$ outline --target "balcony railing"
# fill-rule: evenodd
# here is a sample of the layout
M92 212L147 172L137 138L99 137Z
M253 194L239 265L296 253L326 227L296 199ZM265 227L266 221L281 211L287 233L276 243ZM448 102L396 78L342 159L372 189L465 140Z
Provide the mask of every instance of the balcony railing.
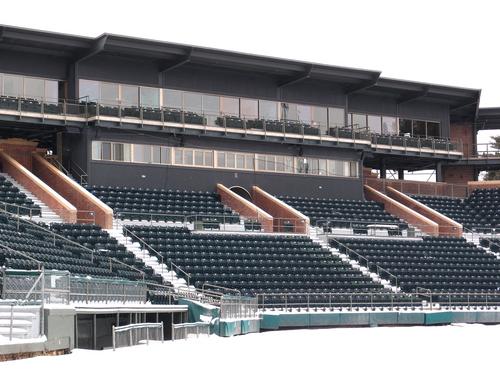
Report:
M34 113L48 119L52 116L63 116L65 121L69 118L79 121L100 121L117 119L120 123L128 121L141 125L148 124L163 126L167 123L180 125L187 127L201 128L206 131L210 128L239 133L250 134L254 132L270 136L279 136L303 139L309 138L341 143L365 144L377 149L402 150L449 154L453 152L458 154L462 153L462 143L444 138L422 138L372 133L366 129L359 129L355 126L345 126L341 124L333 126L319 126L292 120L270 120L243 118L231 114L219 113L201 113L172 108L129 107L121 105L69 100L47 102L31 99L1 96L0 101L0 111L11 111L21 117L29 113Z

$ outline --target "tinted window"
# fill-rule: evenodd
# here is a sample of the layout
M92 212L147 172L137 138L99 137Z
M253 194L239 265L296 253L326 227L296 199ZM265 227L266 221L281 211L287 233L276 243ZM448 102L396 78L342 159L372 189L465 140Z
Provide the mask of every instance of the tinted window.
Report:
M241 99L240 102L241 117L248 119L254 119L258 118L258 102L257 100L245 99Z
M440 124L436 122L427 122L427 136L430 137L439 137L440 135Z
M102 160L111 160L111 143L107 142L103 142L102 145Z
M426 123L425 121L421 121L415 120L417 121L413 121L413 136L415 137L419 136L421 137L425 137L426 135Z
M366 115L362 114L352 114L352 125L354 129L356 129L363 130L367 128L367 120Z
M163 106L169 108L173 108L182 109L183 105L182 100L182 95L183 95L182 91L166 89L163 92Z
M323 107L312 107L312 125L320 127L321 129L326 130L328 121L327 108Z
M121 85L121 101L124 106L138 107L139 103L139 89L137 86Z
M58 84L60 84L56 81L46 80L45 83L45 101L50 102L57 102L58 100Z
M298 119L297 104L289 103L281 103L281 118L283 119L296 121Z
M141 87L140 89L141 99L140 97L141 106L146 107L158 108L159 106L159 89L155 88L145 87Z
M221 112L226 115L233 116L239 116L239 99L237 98L225 97L221 97Z
M277 120L277 103L272 101L260 100L259 101L259 118L263 119L272 120Z
M298 105L297 108L297 120L303 123L310 124L312 115L312 110L311 106L303 105Z
M407 135L411 136L412 132L412 120L406 119L399 119L399 134L402 135Z
M80 100L84 101L97 102L99 99L99 82L95 81L84 80L80 80L79 83L79 94Z
M184 92L184 110L192 112L201 113L202 111L202 94Z
M101 83L101 94L100 101L105 105L117 105L119 100L119 88L118 84L110 83Z
M24 97L34 99L40 100L43 99L45 93L44 80L42 79L29 78L25 78L24 81Z
M329 126L332 127L343 127L345 124L345 113L343 108L328 108L328 116Z
M4 95L7 96L19 97L22 96L22 77L17 76L5 75L4 76Z
M369 130L373 133L380 134L381 132L381 118L380 116L368 115L368 126Z
M393 117L384 117L386 116L382 117L382 134L389 135L394 135L398 134L397 123L397 119Z

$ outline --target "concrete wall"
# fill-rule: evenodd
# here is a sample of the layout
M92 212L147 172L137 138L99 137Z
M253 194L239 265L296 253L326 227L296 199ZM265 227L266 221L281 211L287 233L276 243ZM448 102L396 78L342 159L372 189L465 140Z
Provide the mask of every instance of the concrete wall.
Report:
M414 211L410 208L398 202L384 194L377 191L369 186L365 185L365 195L367 199L375 201L384 204L384 209L391 214L420 229L421 231L433 236L439 236L439 225L431 220Z
M221 184L217 184L217 191L223 204L229 207L243 217L256 220L261 224L262 228L265 232L273 232L273 217L263 210L251 202L240 196Z
M33 154L33 169L35 173L39 177L75 206L78 208L78 220L85 222L95 219L95 223L99 225L103 228L112 228L113 220L113 210L106 205L73 180L64 174L38 154Z
M47 344L52 350L63 349L67 349L72 350L75 346L75 338L74 334L75 330L75 308L68 306L57 306L57 307L48 305L44 311L45 325L44 323L45 330L45 334L47 338Z

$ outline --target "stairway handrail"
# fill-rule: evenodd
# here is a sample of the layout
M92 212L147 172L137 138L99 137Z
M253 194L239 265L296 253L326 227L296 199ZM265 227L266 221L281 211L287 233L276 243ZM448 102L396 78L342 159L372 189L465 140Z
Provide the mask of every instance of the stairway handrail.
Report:
M97 250L88 248L82 245L59 234L54 231L22 217L11 213L7 211L2 211L8 215L13 216L27 224L37 228L47 233L51 234L54 238L54 244L56 237L73 245L80 248L92 254L92 262ZM113 257L105 255L103 256L107 257L110 261L112 261L125 266L141 274L142 277L145 278L145 272L137 268L127 264ZM101 253L99 250L98 253ZM1 211L1 205L0 210ZM98 255L104 255L100 254Z
M381 266L378 265L378 263L369 260L364 256L360 254L343 243L337 240L335 237L331 236L331 240L332 239L338 244L342 246L350 252L354 253L358 258L361 258L365 261L367 265L368 271L370 271L370 267L369 266L370 264L375 265L377 272L377 273L381 278L382 276L380 271L387 273L390 277L394 278L396 289L398 286L398 277ZM327 245L329 246L329 242L328 241L330 237L330 234L326 234L327 241Z

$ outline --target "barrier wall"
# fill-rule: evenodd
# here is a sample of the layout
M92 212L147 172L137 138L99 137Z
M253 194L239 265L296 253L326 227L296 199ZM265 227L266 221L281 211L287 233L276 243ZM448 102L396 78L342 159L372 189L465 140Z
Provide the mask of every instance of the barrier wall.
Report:
M382 193L367 185L365 185L365 198L384 204L384 210L418 228L429 235L435 236L439 236L439 225L433 221L414 211L410 208L402 204Z
M76 182L62 172L37 153L33 153L33 172L41 179L55 190L77 208L78 212L78 220L84 222L95 221L95 223L105 229L112 229L113 221L113 210L97 198Z

